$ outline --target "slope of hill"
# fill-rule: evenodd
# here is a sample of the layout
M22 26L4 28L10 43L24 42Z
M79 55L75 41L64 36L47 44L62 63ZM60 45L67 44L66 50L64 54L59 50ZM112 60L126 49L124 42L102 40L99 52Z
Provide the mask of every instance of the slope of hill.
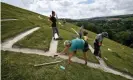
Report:
M133 35L132 37L133 33L133 14L128 15L115 16L107 17L101 17L88 19L76 20L66 20L73 23L74 23L78 26L84 25L84 27L88 30L92 31L96 33L100 33L104 31L108 32L109 34L109 38L124 45L128 46L132 48L133 48Z
M49 62L53 60L55 60L48 57L34 55L18 54L20 53L12 52L2 51L2 79L10 80L19 79L25 79L30 80L37 79L41 80L46 79L53 80L60 80L64 79L68 80L72 79L73 80L80 80L84 80L88 79L95 80L99 79L100 80L110 80L114 79L119 80L126 80L125 78L104 72L97 69L93 69L80 64L74 63L68 67L67 75L62 71L59 69L59 65L62 65L67 63L63 62L54 66L55 65L50 65L46 67L34 67L30 65L30 63L32 64L36 63ZM47 51L49 48L50 43L51 39L51 33L50 22L48 21L48 17L35 13L19 8L3 3L1 3L2 19L17 19L19 20L9 21L2 21L1 23L1 27L2 33L1 31L2 40L3 42L10 38L19 34L31 28L38 27L38 26L42 29L40 29L34 33L29 35L18 42L12 47L21 47L42 49ZM102 57L108 65L119 70L130 74L133 75L133 61L132 57L133 55L133 51L130 47L126 47L108 39L105 39L103 43L104 45L102 48ZM75 33L70 29L73 28L78 31L79 27L69 23L63 24L63 22L61 21L57 21L64 25L63 26L59 24L58 25L61 37L65 40L59 41L58 48L58 52L59 52L64 49L63 48L63 41L69 39L73 39L73 35L75 35ZM96 35L95 33L88 31L89 35L89 45L90 43L93 47L93 41ZM94 54L93 56L89 50L88 59L88 61L98 63L98 61L95 57ZM81 58L82 54L80 51L76 56L80 58ZM109 48L113 50L112 52L108 51L108 47ZM105 59L106 56L108 60ZM36 77L31 77L31 76L35 76Z
M6 52L2 51L1 58L2 56L2 60L1 71L2 69L1 76L2 80L128 80L128 79L118 76L112 74L106 73L100 70L95 69L85 66L81 64L74 63L68 66L66 71L60 69L60 65L66 65L67 61L64 61L58 64L45 66L35 67L32 65L40 63L56 61L57 59L53 58L49 57L42 56L30 54L25 54L13 52ZM60 59L58 59L58 60L62 60Z

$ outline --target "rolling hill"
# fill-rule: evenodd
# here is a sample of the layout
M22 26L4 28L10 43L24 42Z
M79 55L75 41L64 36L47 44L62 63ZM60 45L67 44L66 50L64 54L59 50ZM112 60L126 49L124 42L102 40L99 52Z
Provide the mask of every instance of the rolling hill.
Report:
M35 54L24 54L20 52L8 51L1 50L1 54L1 76L3 80L55 80L89 80L87 79L94 80L128 80L125 78L120 76L105 72L102 70L96 69L86 66L82 64L74 63L68 66L67 71L64 71L60 69L60 65L66 65L67 61L65 60L62 62L58 64L45 66L37 67L31 66L34 64L54 61L58 59L59 60L63 60L59 58L56 59L51 57L43 56ZM23 48L37 49L45 51L48 51L50 47L51 38L52 33L50 25L50 21L48 21L48 17L40 14L36 13L23 9L4 3L1 3L1 37L2 43L13 38L14 37L24 32L36 27L40 27L40 29L31 34L30 34L14 44L12 47ZM101 49L102 51L102 57L108 66L117 70L128 74L132 76L133 76L133 50L130 48L120 44L116 42L106 38L103 42L104 46L103 45ZM79 30L79 27L73 24L66 22L64 25L62 20L58 20L58 26L60 34L60 35L63 39L58 42L58 46L57 49L58 53L63 50L63 44L64 40L73 39L73 35L75 35L75 33L70 29L73 28L77 31ZM90 31L86 30L88 33L89 41L88 39L89 44L93 47L93 41L95 38L96 34ZM99 64L99 62L95 56L89 51L88 57L88 61ZM75 56L81 59L82 59L82 53L79 51ZM109 47L113 51L107 51ZM16 19L14 20L7 20L9 19Z

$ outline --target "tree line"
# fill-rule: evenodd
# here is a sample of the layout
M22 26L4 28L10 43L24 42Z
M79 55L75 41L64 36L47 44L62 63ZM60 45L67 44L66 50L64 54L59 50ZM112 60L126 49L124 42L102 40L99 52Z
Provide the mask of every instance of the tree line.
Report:
M108 32L109 36L109 39L111 39L122 44L130 47L133 48L133 20L126 20L122 19L118 20L110 20L112 21L104 20L92 20L94 19L86 20L74 20L68 19L65 21L75 24L80 27L81 26L83 25L85 29L89 30L98 34L99 33L103 32L104 31Z

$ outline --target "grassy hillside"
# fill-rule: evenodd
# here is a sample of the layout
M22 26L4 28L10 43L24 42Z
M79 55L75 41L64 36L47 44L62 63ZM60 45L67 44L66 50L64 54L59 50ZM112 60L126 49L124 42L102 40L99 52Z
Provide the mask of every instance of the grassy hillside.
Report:
M54 65L47 67L48 66L44 67L35 68L28 63L30 63L34 64L35 63L40 63L54 60L53 58L41 56L33 55L29 55L21 54L13 52L6 52L2 51L2 79L6 80L11 79L9 80L20 79L24 79L31 80L35 79L40 80L45 79L54 80L60 80L64 79L69 80L77 80L82 78L84 80L88 79L95 80L113 80L111 79L120 80L126 80L126 79L119 76L116 76L112 74L109 74L99 70L90 68L80 64L73 63L69 66L69 70L67 74L67 77L65 77L64 71L60 70L59 69L59 65ZM2 19L7 19L14 18L19 20L11 21L2 21L1 24L1 33L2 41L3 41L19 34L20 33L35 27L40 27L40 29L32 34L29 35L24 38L15 44L14 46L24 47L31 48L35 48L44 50L48 50L52 35L51 33L50 22L48 21L48 17L35 13L19 8L3 3L1 5L1 15ZM105 45L101 47L102 53L102 57L108 65L121 71L126 72L132 75L133 75L133 51L131 48L127 47L115 42L108 39L104 39L103 44ZM60 33L60 36L64 39L61 41L59 41L58 48L58 52L62 51L64 47L63 43L65 39L66 40L71 40L75 34L71 29L72 28L73 28L78 31L79 27L69 23L67 23L62 26L59 23L58 25ZM93 41L96 35L96 34L90 31L88 31L88 35L89 39L88 41L93 47ZM89 50L88 55L88 60L92 62L98 63L98 61L95 57L94 54L93 56ZM82 58L82 54L83 53L79 52L76 55L77 57ZM61 63L61 65L65 65L66 63L65 61ZM112 49L112 52L108 51L108 48ZM57 22L59 22L63 24L62 20ZM41 19L39 17L40 15ZM105 58L106 56L107 60ZM57 75L57 76L54 75L58 74ZM62 75L62 76L59 75L63 74ZM43 76L46 75L46 77Z
M72 23L74 23L79 26L84 25L85 29L89 30L96 33L100 33L104 31L108 32L109 34L109 39L111 39L117 42L127 46L133 48L133 35L132 37L133 33L133 14L129 15L123 15L119 16L105 17L94 18L90 19L76 20L66 20Z
M50 22L48 22L48 17L35 13L16 7L3 3L1 5L2 12L1 13L2 16L0 17L3 19L10 19L14 18L19 20L11 21L2 21L1 24L2 25L1 28L1 34L2 42L7 39L12 38L14 36L18 35L20 33L30 29L31 28L38 27L42 27L42 29L38 29L40 30L36 32L37 34L35 35L33 34L28 37L30 38L23 38L26 40L21 42L23 43L21 43L19 42L17 46L22 47L30 47L30 49L32 45L32 48L36 48L37 47L42 49L43 48L44 50L48 50L50 42L51 36L51 29L49 28L50 24ZM43 43L42 42L45 44L40 45L36 44L39 43ZM43 40L43 41L39 41L39 39ZM46 33L50 34L47 36ZM33 36L32 35L37 37L35 38L36 37L31 37ZM46 43L43 42L46 41L47 41ZM35 44L31 44L33 43L37 43ZM38 17L40 16L41 18ZM44 37L45 35L46 37ZM43 31L44 30L46 31Z
M58 61L62 59L57 59L49 57L42 56L29 54L25 54L12 52L6 52L2 51L2 56L1 54L2 59L1 63L2 63L1 67L2 73L1 71L1 76L2 80L127 80L127 79L122 77L107 73L103 72L103 71L91 68L88 67L81 64L73 63L71 65L67 65L67 61L63 61L63 62L57 64L44 66L36 67L32 66L35 64L44 63L55 61ZM66 69L64 70L61 69L60 66L66 66Z
M35 15L37 20L38 15L39 15L43 18L46 18L46 16L43 16L41 15L30 11L17 7L11 5L1 2L2 3L1 6L1 16L2 14L1 19L13 19L11 18L15 19L13 18L20 19L24 19L33 18L31 17L35 18ZM11 10L11 11L10 12L10 10Z
M12 15L12 17L16 16L14 17L20 20L15 21L2 22L2 37L5 37L1 39L3 40L7 38L11 37L19 33L24 31L25 30L24 27L27 28L29 27L32 28L36 26L40 26L42 28L40 29L34 33L24 38L18 42L17 43L16 42L14 46L22 47L33 48L41 49L45 51L48 51L49 50L49 46L52 36L52 32L50 26L50 22L49 22L47 17L42 17L43 16L35 13L32 13L22 9L11 6L4 4L2 4L2 9L8 8L9 14L11 9L12 10L15 12L12 14L20 15L19 13L20 11L23 15L24 13L24 19L25 20L21 19L21 16L17 17L19 16ZM69 39L73 39L73 37L72 36L76 34L70 29L73 28L78 31L79 29L78 27L69 23L67 23L63 26L62 26L59 24L58 25L60 33L60 36L64 38L64 39L63 41L59 41L58 49L58 53L59 52L64 49L63 48L64 46L62 44L64 41L65 40ZM95 56L91 54L87 55L89 56L88 60L90 60L90 61L98 63L97 59L94 57ZM81 52L76 55L80 58L82 58L82 54ZM21 23L21 21L25 21L26 19L25 25L26 23L27 25L28 26L26 26ZM7 10L5 11L3 10L3 14L5 13L6 15ZM44 19L42 19L38 18L38 16L40 16ZM58 23L60 22L62 24L64 23L61 21L58 21ZM13 24L11 24L11 22L15 23ZM32 24L30 25L28 25L28 24ZM14 34L12 32L13 30ZM11 16L10 14L8 15ZM28 20L27 18L28 15ZM30 13L32 14L29 14ZM6 36L7 35L9 36Z

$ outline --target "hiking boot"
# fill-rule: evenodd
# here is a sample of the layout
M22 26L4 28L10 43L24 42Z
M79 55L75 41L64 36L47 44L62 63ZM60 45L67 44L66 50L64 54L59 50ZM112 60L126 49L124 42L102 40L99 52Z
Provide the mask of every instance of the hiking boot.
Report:
M87 65L87 62L85 62L85 65Z
M101 59L101 53L100 53L98 55Z
M96 56L98 56L98 54L93 54Z

